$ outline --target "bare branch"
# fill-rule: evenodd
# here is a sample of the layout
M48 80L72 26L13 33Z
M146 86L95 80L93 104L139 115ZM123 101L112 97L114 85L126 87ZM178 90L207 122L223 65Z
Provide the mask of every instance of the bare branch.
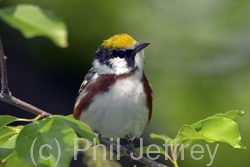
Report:
M5 98L1 93L0 95L0 100L8 103L15 106L27 111L35 115L42 115L40 116L45 117L51 115L53 115L49 113L34 106L19 99L13 96L8 97L10 98Z
M167 167L167 166L160 163L158 163L143 156L142 156L143 157L137 160L137 161L145 165L147 165L151 167ZM104 138L102 138L102 144L103 144L109 147L110 146L112 145L113 146L113 150L117 152L118 150L117 143L116 143ZM122 145L120 145L120 152L124 154L128 157L130 157L131 150L130 150L126 147ZM137 158L141 156L138 154L138 153L134 153L134 157L136 157Z
M0 100L8 103L25 110L32 113L36 115L40 115L43 117L50 115L52 115L51 114L44 111L32 105L18 99L11 95L11 93L8 86L7 72L6 63L6 59L7 59L5 55L4 54L2 43L0 37L0 57L1 75L1 87Z
M8 86L7 71L6 65L6 61L7 57L4 54L3 48L1 40L1 36L0 39L0 57L1 73L1 92L4 98L9 98L11 95L11 93Z

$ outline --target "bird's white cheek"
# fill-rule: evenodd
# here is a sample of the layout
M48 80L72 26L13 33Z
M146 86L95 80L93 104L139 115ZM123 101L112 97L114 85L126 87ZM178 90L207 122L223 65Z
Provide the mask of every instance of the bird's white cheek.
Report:
M123 58L115 57L117 58L113 58L109 60L110 64L111 64L113 69L115 70L116 74L119 74L117 75L127 73L131 71L131 68L128 68L127 61Z
M143 49L142 51L138 52L135 57L135 64L139 69L143 69L144 65L144 54Z
M113 58L109 60L110 65L111 63L112 68L109 66L105 64L101 64L98 60L95 60L93 63L94 68L97 70L98 74L114 74L118 75L130 72L133 69L129 68L128 69L127 63L125 59L117 58Z

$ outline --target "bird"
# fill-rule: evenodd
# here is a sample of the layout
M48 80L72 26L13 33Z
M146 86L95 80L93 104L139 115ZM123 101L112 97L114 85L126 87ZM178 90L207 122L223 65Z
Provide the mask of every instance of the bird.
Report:
M144 53L143 49L150 44L147 42L138 42L129 35L124 33L125 34L116 34L105 40L103 42L95 53L92 63L92 66L85 76L78 93L74 107L73 116L86 124L95 132L106 138L116 141L118 138L122 139L126 139L133 144L134 139L140 137L151 120L153 101L153 92L151 86L146 77L144 70Z

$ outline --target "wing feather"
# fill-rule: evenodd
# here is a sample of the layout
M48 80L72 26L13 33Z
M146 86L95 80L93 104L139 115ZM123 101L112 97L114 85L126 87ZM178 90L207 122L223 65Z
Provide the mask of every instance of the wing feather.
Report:
M81 85L79 89L78 94L81 94L85 88L89 83L92 78L93 78L96 73L96 72L92 67L85 76L84 79L84 80Z

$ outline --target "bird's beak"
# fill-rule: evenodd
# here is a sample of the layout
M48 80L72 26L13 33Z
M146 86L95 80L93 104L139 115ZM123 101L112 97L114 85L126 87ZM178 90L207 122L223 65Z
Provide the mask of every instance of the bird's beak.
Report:
M138 43L135 47L134 52L136 52L136 53L140 51L149 45L151 43L145 42L141 42L143 43Z

